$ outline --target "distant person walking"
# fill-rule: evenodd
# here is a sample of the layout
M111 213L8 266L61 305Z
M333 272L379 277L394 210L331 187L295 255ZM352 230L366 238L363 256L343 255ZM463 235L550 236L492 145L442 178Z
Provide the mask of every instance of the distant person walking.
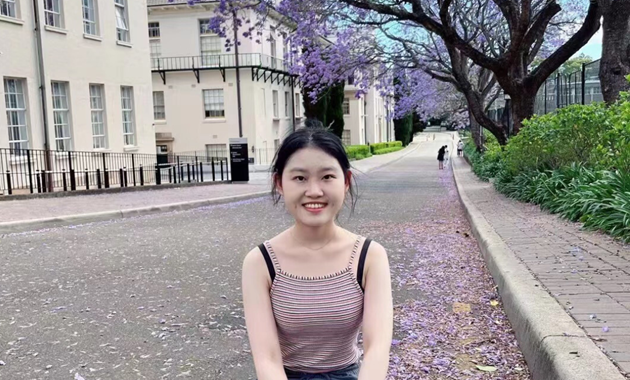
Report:
M437 158L439 163L439 170L443 170L444 168L444 162L446 151L446 144L439 149Z
M463 150L464 144L460 139L457 145L457 153L459 157L463 156Z

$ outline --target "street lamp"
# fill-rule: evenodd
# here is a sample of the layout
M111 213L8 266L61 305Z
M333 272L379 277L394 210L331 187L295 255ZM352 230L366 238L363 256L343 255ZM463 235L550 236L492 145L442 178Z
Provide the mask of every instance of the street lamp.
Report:
M507 134L508 138L510 137L512 128L511 123L511 97L509 94L505 93L504 92L505 108L506 119L507 129Z

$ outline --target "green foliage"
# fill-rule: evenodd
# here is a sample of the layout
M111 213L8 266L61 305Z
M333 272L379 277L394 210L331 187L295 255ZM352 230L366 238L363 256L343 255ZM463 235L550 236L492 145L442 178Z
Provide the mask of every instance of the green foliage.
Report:
M379 149L374 151L373 154L376 155L380 155L395 152L403 149L403 147L401 146L397 146L395 147L391 147Z
M345 84L342 82L330 87L326 116L327 124L324 125L327 127L331 124L331 131L336 135L341 138L343 133L344 127L343 100L344 102L345 92L344 90Z
M406 146L411 142L412 138L413 114L409 114L401 119L394 119L394 127L396 141L397 140L401 141L404 146Z
M391 142L375 143L370 145L370 150L372 154L376 154L375 152L378 150L387 149L385 148L401 147L402 149L402 145L403 145L401 141L395 141Z
M560 68L559 72L562 74L569 74L577 72L582 70L582 64L591 63L593 60L593 58L583 53L578 56L574 58L567 60Z
M502 149L493 141L486 144L486 150L483 154L477 153L473 141L467 140L464 150L473 167L473 171L483 180L493 178L496 189L508 196L521 201L538 204L541 208L575 222L582 222L585 228L600 230L630 243L630 95L622 94L618 102L608 107L603 104L594 104L586 106L576 105L564 108L553 114L534 117L524 123L525 127Z
M365 158L373 156L372 155L370 149L370 147L366 145L351 145L345 147L346 151L347 154L350 159L361 159Z

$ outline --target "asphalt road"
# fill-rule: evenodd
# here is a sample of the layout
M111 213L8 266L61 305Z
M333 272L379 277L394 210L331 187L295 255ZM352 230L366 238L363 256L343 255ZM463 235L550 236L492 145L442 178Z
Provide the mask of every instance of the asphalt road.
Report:
M290 226L291 220L281 206L274 207L268 197L187 211L8 235L0 243L0 379L118 379L253 379L254 375L242 314L240 274L242 258L253 247ZM443 175L438 175L435 153L449 135L439 135L438 140L427 142L413 154L358 179L360 197L354 215L343 214L339 220L344 227L370 237L384 245L390 255L396 305L422 300L426 291L400 280L415 264L416 257L408 238L402 239L401 235L409 225L428 224L449 217L462 219L463 215L443 215L444 209L440 204L447 193Z

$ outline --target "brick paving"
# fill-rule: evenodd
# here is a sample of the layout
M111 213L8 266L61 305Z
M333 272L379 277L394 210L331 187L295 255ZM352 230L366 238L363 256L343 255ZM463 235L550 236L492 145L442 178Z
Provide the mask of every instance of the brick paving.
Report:
M630 379L630 246L622 244L600 233L581 230L579 223L572 223L540 210L538 206L519 202L508 198L497 192L490 183L481 182L472 172L463 158L453 157L453 163L460 174L460 179L466 193L497 233L517 256L596 343L619 367Z
M246 184L227 184L169 189L149 188L145 191L74 196L66 197L0 201L0 223L21 221L100 212L157 206L181 202L202 200L267 191L270 189L270 173L260 172L258 173L250 173L250 182ZM393 161L409 153L409 151L415 149L420 141L426 138L421 136L416 142L404 150L384 155L374 156L370 158L353 162L353 166L360 175L374 168Z

